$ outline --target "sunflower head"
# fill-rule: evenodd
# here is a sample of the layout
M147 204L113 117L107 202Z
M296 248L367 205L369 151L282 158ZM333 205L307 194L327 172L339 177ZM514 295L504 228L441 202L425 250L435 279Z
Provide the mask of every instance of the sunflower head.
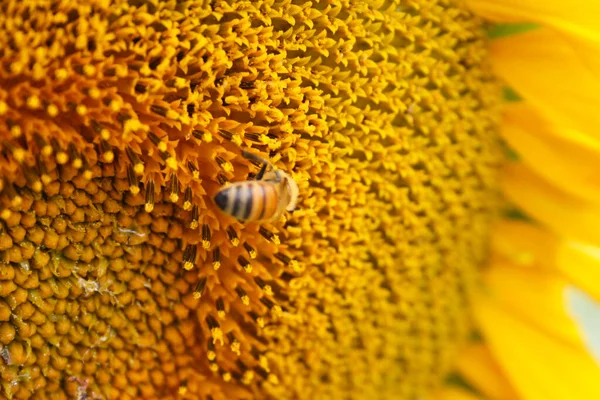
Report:
M52 397L247 399L252 398L416 398L437 384L447 371L456 347L470 330L467 308L478 265L484 258L488 223L495 204L497 148L494 132L497 121L498 86L485 62L484 33L479 20L461 8L443 1L361 2L352 3L100 0L96 1L3 2L0 6L0 218L0 355L3 395L9 398ZM267 159L298 184L299 202L296 211L272 222L243 224L223 213L212 200L222 186L251 179L259 169L240 154L247 150Z

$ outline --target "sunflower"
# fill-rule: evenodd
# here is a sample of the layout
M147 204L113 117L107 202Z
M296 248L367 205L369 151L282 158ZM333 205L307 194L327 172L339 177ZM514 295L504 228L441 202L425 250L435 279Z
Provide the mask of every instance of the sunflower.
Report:
M0 2L0 343L1 396L10 399L365 399L472 398L507 399L600 398L595 382L600 375L564 306L564 288L576 286L600 298L593 270L597 259L592 161L600 148L591 132L596 101L594 9L582 14L549 1L534 5L472 0L466 4L443 0L362 1L10 0ZM213 199L223 186L254 179L259 169L243 152L263 157L298 183L300 198L296 210L276 220L241 223L218 208ZM537 23L517 25L518 33L489 41L490 26L488 21ZM519 94L518 101L503 104L507 86ZM520 219L504 216L508 207L523 209ZM506 162L506 144L518 155Z

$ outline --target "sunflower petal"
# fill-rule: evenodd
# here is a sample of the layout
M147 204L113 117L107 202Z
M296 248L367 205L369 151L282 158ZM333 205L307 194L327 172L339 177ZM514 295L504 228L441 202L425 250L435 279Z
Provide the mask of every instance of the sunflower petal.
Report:
M518 396L511 385L506 376L497 363L489 349L484 344L473 344L461 351L457 367L458 372L467 379L469 383L488 398L496 400L507 400L518 399Z
M582 289L595 298L600 300L600 248L568 240L561 240L549 232L539 227L526 222L505 220L495 227L492 242L492 248L495 253L500 255L517 265L532 266L554 270L568 279L570 283Z
M575 24L580 27L585 27L592 32L600 35L600 28L597 23L597 15L600 14L600 3L587 0L572 0L567 8L563 0L542 0L525 2L518 0L467 0L468 6L481 15L489 19L508 21L533 21L558 26Z
M574 288L569 288L567 295L569 307L571 313L583 330L587 345L597 362L600 362L600 335L597 334L600 332L600 304L592 299L584 293Z
M559 129L547 123L536 111L533 107L523 103L512 103L507 108L502 130L503 136L526 164L545 179L557 185L563 190L588 201L600 203L600 177L598 173L598 161L600 157L600 142L574 134L568 137L575 132Z
M600 2L585 0L573 0L567 7L563 1L557 0L524 1L514 0L467 0L468 6L478 14L490 20L505 22L533 22L554 28L568 35L564 38L579 50L580 55L589 65L593 71L598 71L600 66L600 26L597 21L597 17L600 13Z
M515 203L529 215L546 225L553 231L561 236L574 240L595 245L600 245L600 207L594 206L584 201L577 199L549 184L521 163L511 163L505 166L503 188L504 194Z
M455 387L445 387L437 393L430 399L441 400L481 400L481 398L474 394L473 394L466 390Z
M532 268L517 267L510 263L505 261L494 260L492 266L485 274L486 281L496 301L502 304L503 308L510 310L514 315L524 319L535 326L560 340L576 344L580 341L578 328L565 312L564 289L568 284L565 279L556 274L548 273L548 271Z
M479 299L475 304L476 315L494 354L522 397L527 400L600 399L600 370L583 347L561 341L517 317L502 307L499 303L488 297ZM523 303L523 307L527 307L527 303Z
M497 73L501 76L525 98L540 110L546 118L562 127L571 127L600 139L600 132L596 129L600 124L600 115L597 111L600 100L600 82L590 68L564 38L548 29L538 29L521 34L509 36L492 41L490 46L492 60Z

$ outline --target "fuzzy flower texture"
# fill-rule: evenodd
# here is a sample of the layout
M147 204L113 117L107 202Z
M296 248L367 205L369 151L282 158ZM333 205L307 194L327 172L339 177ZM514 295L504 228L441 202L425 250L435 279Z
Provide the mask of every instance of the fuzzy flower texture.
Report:
M454 375L454 391L438 394L452 400L487 391L479 386L482 371L513 399L525 392L497 383L510 381L492 356L472 311L490 251L491 223L503 206L499 175L504 152L499 139L503 83L493 74L484 21L452 0L301 1L139 0L4 0L0 6L0 397L8 399L197 399L210 400L293 399L423 399L441 388L459 359L463 361ZM300 186L297 209L276 221L241 223L218 208L212 198L226 185L253 179L260 166L242 156L242 150L266 158ZM471 340L468 353L458 353Z

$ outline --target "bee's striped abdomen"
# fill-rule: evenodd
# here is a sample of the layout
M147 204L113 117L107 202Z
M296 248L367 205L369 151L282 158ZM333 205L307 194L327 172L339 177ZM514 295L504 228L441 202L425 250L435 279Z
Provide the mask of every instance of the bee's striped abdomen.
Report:
M248 181L235 183L221 190L215 197L216 204L226 213L242 221L254 221L268 219L274 215L277 209L278 197L277 186L270 182L260 181Z

